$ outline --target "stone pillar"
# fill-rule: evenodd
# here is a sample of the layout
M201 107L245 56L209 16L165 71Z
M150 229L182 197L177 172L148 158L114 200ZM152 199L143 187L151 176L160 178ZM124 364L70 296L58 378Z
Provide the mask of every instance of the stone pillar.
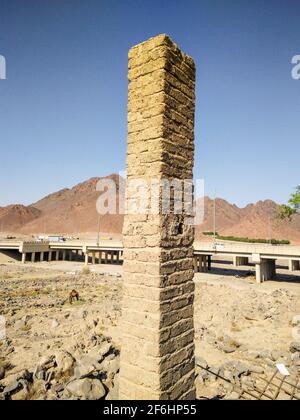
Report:
M63 250L62 260L65 261L66 259L66 250Z
M35 261L35 252L32 252L31 255L31 262L34 263Z
M26 260L26 253L22 253L22 263L25 264Z
M86 252L85 257L85 265L88 265L89 259L89 254L90 253Z
M56 251L56 261L59 261L59 251Z
M40 252L40 262L43 262L44 260L44 252Z
M195 399L194 323L193 318L194 283L193 249L194 227L188 224L186 217L191 217L191 207L182 215L174 211L174 195L171 194L171 210L169 214L162 211L163 198L162 189L158 189L157 196L159 203L156 215L147 210L141 214L125 214L123 230L123 244L124 248L122 326L123 335L121 351L119 398L128 400ZM127 158L127 204L130 208L134 201L130 199L136 192L136 188L129 182L141 178L146 183L149 193L151 180L193 180L194 141L195 67L192 59L181 52L175 44L165 35L160 35L132 48L129 53L128 153Z
M95 252L92 252L92 264L95 265L96 261L96 257Z
M48 254L48 262L51 262L52 260L52 251L49 251Z

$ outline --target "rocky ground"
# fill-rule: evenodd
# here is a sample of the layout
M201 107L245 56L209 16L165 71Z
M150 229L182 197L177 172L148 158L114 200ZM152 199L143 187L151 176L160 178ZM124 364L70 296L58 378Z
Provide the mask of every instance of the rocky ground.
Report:
M122 293L121 266L110 271L106 266L104 270L99 266L92 272L82 272L82 266L75 266L70 262L61 265L44 263L24 266L17 263L4 263L0 265L0 314L6 319L6 336L0 339L0 399L117 399L120 343L121 332L119 327ZM244 389L242 397L251 398L252 390L263 389L265 381L271 377L278 363L283 363L290 373L288 380L292 385L300 379L300 336L297 328L300 311L300 284L294 281L278 282L267 282L262 285L256 285L253 276L247 271L231 272L223 265L209 274L203 273L196 274L195 321L197 377L196 382L198 399L238 399ZM278 373L267 391L269 396L289 400L292 387L285 384L277 394L274 380L280 381L281 377ZM74 288L79 294L79 300L70 304L68 295ZM300 397L300 390L296 389L293 397Z
M299 387L294 396L300 398L300 336L299 332L300 310L300 285L294 282L290 283L267 282L261 285L256 285L254 276L246 271L235 277L226 270L223 274L196 275L195 323L196 339L197 371L198 375L196 381L198 398L215 398L236 399L244 389L243 398L255 399L259 394L256 390L263 390L267 381L273 376L277 364L282 364L288 369L290 376L285 380L293 385L297 383ZM278 394L275 385L279 385L283 377L277 372L276 376L266 392L270 398L290 399L291 385L283 386L287 393L282 390Z

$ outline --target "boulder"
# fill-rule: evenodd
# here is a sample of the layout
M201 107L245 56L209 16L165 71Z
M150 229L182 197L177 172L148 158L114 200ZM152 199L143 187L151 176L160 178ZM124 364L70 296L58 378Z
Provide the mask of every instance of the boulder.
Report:
M223 335L225 336L219 338L218 341L218 348L222 351L228 354L231 353L235 352L240 346L240 342L239 344L237 341L226 335Z
M77 379L69 383L66 387L67 391L72 395L78 399L85 400L98 400L104 397L106 393L105 389L100 380L96 379L85 378L83 379Z
M113 388L110 390L105 399L108 400L118 400L119 398L119 384L120 383L116 382Z
M77 378L82 378L90 375L96 372L101 370L101 364L98 362L102 360L102 356L95 350L91 350L90 352L82 356L77 362L74 371L74 376Z
M195 358L195 362L196 366L198 366L202 368L207 369L209 366L207 362L204 358L196 356Z
M237 380L243 375L249 375L250 371L249 367L245 364L239 361L230 361L226 363L221 367L221 372L227 372L227 376L231 376L230 373L231 373L234 379Z
M6 386L4 390L4 394L5 396L9 396L13 393L18 391L22 389L22 385L17 380L13 380L13 381L9 383L10 384Z
M23 316L21 320L25 323L23 324L27 324L31 318L32 317L28 315L24 315L26 316Z
M300 316L293 316L292 320L291 321L291 325L294 327L300 326Z
M72 318L75 320L81 320L87 318L88 314L88 311L86 309L82 308L78 310L77 310L72 313Z
M68 374L71 376L73 375L74 367L76 361L75 360L72 355L68 352L63 350L59 350L55 355L55 359L57 367L57 370L59 374Z
M259 353L258 351L257 358L273 360L273 358L271 350L261 350Z
M265 371L263 367L255 365L250 365L249 368L249 372L259 374L264 374Z
M55 319L53 319L51 324L51 328L54 329L58 327L59 326L59 322Z
M26 327L26 323L21 319L22 320L17 320L15 323L15 327L17 330L21 330L24 329L25 325Z
M38 379L39 380L46 380L47 372L47 370L55 367L56 365L55 356L53 355L49 356L45 356L42 358L40 360L35 369L34 374L34 378Z
M26 400L28 398L29 394L29 393L28 389L24 388L19 391L11 395L11 400L18 400L18 401L22 400Z
M105 384L107 385L111 380L112 382L115 376L119 371L120 365L120 361L119 357L116 358L111 360L107 360L105 359L101 364L102 369L101 369L103 373L106 373L106 380Z
M289 349L291 353L295 353L300 352L300 342L296 341L298 342L292 342L290 345L290 349Z

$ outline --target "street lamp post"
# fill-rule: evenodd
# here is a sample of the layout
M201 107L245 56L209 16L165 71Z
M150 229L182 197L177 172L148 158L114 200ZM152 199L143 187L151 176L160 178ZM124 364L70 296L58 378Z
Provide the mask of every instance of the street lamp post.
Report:
M97 234L97 246L101 245L100 244L100 214L98 214L98 219Z

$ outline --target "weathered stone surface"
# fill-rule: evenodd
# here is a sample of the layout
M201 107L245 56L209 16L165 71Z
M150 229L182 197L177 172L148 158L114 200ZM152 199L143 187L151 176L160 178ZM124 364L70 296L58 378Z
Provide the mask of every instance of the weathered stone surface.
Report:
M55 355L55 359L57 367L57 369L60 374L64 374L69 373L67 374L72 375L74 368L75 360L72 355L69 352L61 350L63 351L58 351Z
M194 147L195 67L192 59L181 52L168 36L160 35L130 49L129 55L128 141L127 166L127 204L128 212L125 216L123 229L124 263L123 269L124 285L122 331L123 335L120 370L120 399L190 399L195 397L194 379L195 375L194 345L193 304L194 295L192 246L194 238L194 228L186 221L192 214L192 208L186 208L181 212L176 212L174 194L170 196L168 212L163 210L168 204L161 186L154 191L151 186L154 178L158 184L164 180L180 182L192 179L193 171ZM151 191L151 198L157 198L157 212L150 211L150 202L145 202L144 211L138 214L132 210L136 204L136 189L131 183L138 178L146 183L146 192Z
M295 342L297 341L293 342L290 345L290 352L293 353L300 352L300 342Z
M106 400L118 400L119 398L119 386L118 381L113 388L111 390L106 397Z
M69 393L75 397L79 399L92 400L98 400L104 397L106 392L100 380L94 379L84 378L86 379L81 379L75 380L69 383L66 388Z
M1 366L0 367L0 380L2 380L5 376L5 368Z

